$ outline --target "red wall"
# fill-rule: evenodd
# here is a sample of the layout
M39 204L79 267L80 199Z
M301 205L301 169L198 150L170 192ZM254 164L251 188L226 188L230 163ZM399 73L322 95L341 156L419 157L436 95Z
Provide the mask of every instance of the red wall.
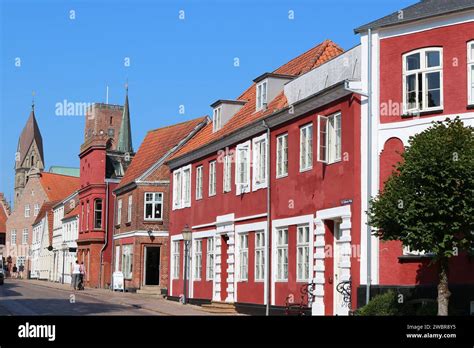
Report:
M442 113L436 113L431 116L443 114L453 114L467 112L468 97L467 92L467 42L474 39L474 22L443 27L421 32L384 39L380 41L380 105L391 105L402 102L402 55L416 49L428 47L443 47L443 74L444 96L444 109ZM380 117L381 123L395 122L410 118L402 118L399 113L395 113Z

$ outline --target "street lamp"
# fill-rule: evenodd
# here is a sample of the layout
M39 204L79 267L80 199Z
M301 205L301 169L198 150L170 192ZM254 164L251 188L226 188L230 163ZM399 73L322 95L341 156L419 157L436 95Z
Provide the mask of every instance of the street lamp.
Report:
M65 242L63 242L61 246L62 248L63 253L63 257L62 274L62 284L64 284L64 280L65 266L65 257L66 251L68 248L68 244Z
M182 232L184 243L185 250L184 259L184 283L183 300L183 304L186 304L187 300L187 282L188 260L188 245L192 238L192 228L191 230L187 224L186 224Z

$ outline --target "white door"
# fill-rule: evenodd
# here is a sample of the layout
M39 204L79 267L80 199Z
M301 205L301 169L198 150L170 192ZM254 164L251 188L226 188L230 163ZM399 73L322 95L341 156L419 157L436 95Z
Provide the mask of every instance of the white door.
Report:
M340 223L334 220L334 228L333 263L334 261L333 268L334 273L333 282L333 295L334 293L333 314L336 315L348 315L348 304L344 300L344 296L338 290L338 285L341 281L341 271L340 264L341 254L341 250L339 242L341 237Z

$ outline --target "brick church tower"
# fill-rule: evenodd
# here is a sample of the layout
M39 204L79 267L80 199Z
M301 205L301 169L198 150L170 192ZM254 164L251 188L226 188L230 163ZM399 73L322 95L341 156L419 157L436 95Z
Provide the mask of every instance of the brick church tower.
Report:
M36 120L33 103L31 112L19 138L15 160L14 204L15 208L17 206L17 202L23 191L28 179L28 173L34 168L40 171L44 171L44 158L42 137Z
M93 287L107 287L111 281L112 242L114 218L114 199L113 192L123 176L134 155L132 143L128 97L128 87L124 106L99 103L93 104L86 114L84 141L80 150L80 188L79 192L80 210L78 249L78 260L83 262L86 269L86 285Z

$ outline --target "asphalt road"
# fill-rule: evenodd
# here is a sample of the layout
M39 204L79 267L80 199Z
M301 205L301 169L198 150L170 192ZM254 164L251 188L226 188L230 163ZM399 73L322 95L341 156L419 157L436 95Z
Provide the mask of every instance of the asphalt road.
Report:
M76 292L60 290L47 287L20 280L10 279L6 279L4 285L0 285L0 315L77 315L81 316L86 315L157 315L156 312L138 308L132 306L113 303Z

